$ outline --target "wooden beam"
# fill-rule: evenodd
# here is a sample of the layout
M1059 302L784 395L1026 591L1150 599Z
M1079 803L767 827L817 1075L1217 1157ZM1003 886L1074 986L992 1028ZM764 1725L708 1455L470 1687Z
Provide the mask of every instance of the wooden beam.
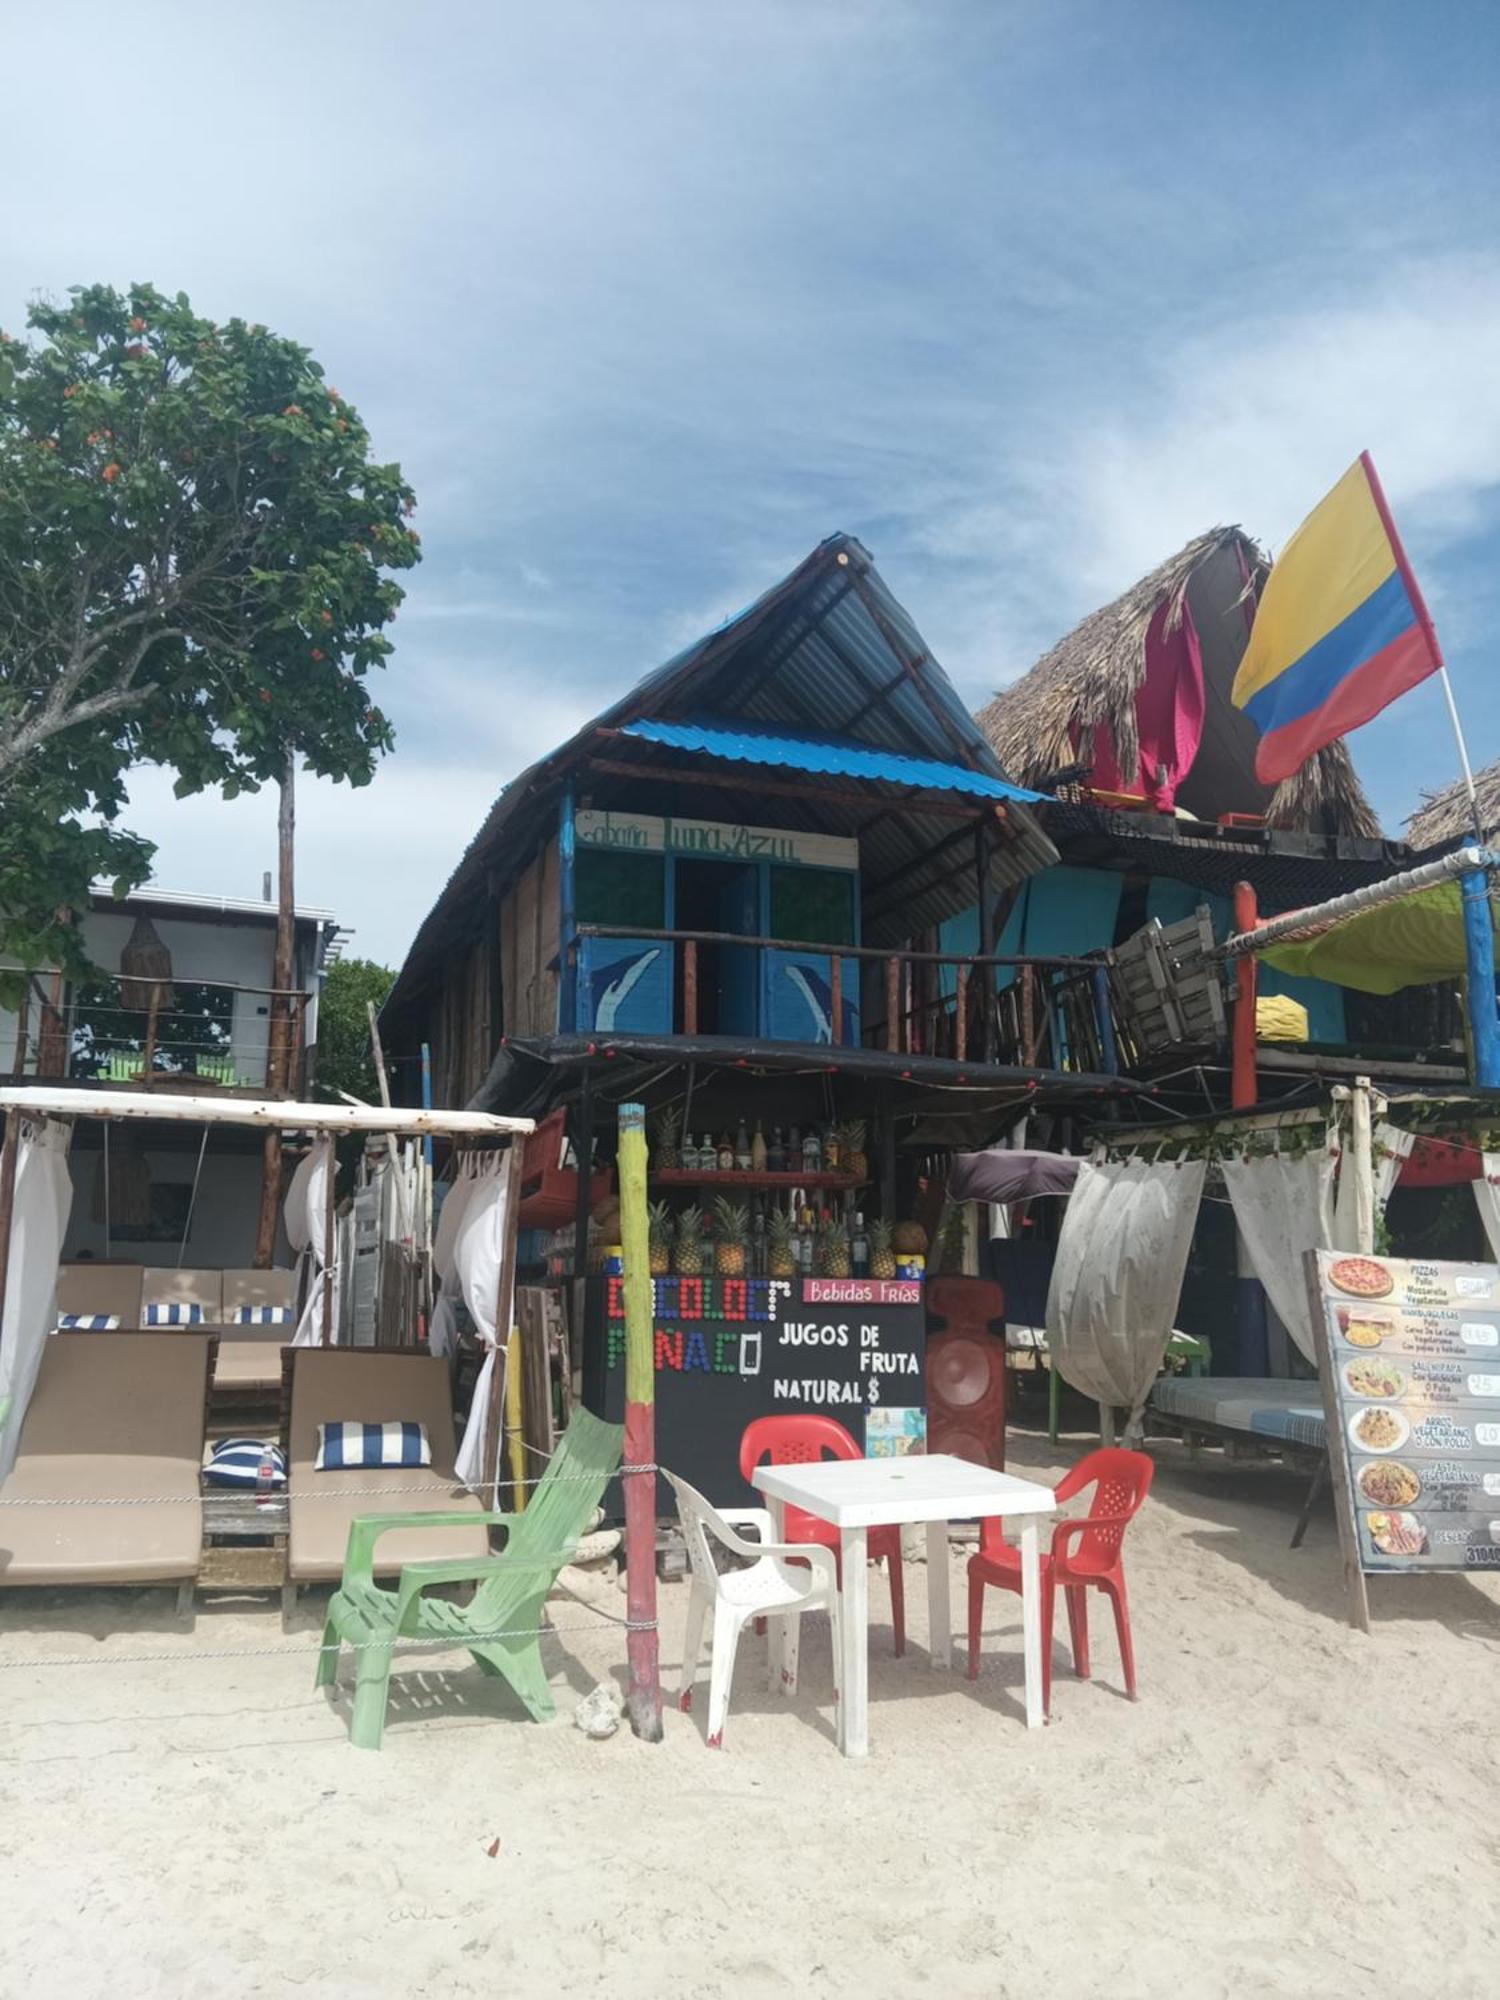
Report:
M863 572L856 574L855 588L881 635L911 681L926 706L968 767L977 769L975 749L950 716L922 677L920 669L927 656L915 659L908 655L903 641L880 605Z
M496 1114L397 1107L390 1109L360 1104L299 1103L295 1101L101 1090L73 1086L17 1085L0 1088L0 1109L15 1109L38 1116L154 1121L195 1124L216 1123L248 1126L276 1131L429 1135L460 1134L473 1138L532 1132L535 1121Z

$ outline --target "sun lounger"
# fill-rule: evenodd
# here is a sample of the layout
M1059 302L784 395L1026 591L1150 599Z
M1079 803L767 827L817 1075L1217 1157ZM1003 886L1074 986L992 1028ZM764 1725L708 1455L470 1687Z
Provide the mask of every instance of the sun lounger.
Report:
M456 1482L451 1380L447 1362L414 1352L308 1348L287 1350L288 1384L286 1430L290 1531L284 1608L290 1611L298 1585L341 1578L352 1521L360 1515L389 1512L474 1514L475 1523L387 1534L380 1539L375 1574L394 1576L404 1563L422 1560L459 1561L487 1558L490 1550L478 1498ZM428 1434L432 1463L427 1467L378 1467L320 1472L314 1469L320 1423L420 1423Z
M202 1542L200 1487L212 1334L169 1332L60 1333L48 1339L22 1430L15 1467L0 1487L0 1587L179 1583L185 1609L200 1565ZM39 1505L14 1502L71 1501L97 1495L98 1504Z
M295 1332L296 1273L288 1270L225 1270L222 1274L222 1325L215 1366L215 1388L240 1394L262 1392L273 1396L279 1392L283 1372L282 1349L290 1345ZM241 1323L236 1317L241 1311L285 1313L286 1317L273 1323Z
M142 1273L141 1266L93 1262L60 1266L55 1297L60 1321L64 1315L84 1320L116 1319L120 1330L134 1329L141 1325Z

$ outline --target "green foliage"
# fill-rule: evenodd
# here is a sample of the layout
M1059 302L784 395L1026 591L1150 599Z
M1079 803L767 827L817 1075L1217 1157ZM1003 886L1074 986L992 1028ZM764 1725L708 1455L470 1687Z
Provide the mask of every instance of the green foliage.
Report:
M115 829L128 765L142 759L174 768L179 796L218 784L229 798L278 775L289 744L315 773L366 784L393 735L366 682L392 651L385 631L403 595L392 573L419 560L419 538L407 523L415 501L397 466L372 462L367 429L303 347L237 319L218 325L195 314L186 299L137 285L127 298L105 286L74 290L68 304L33 307L28 343L0 334L0 949L33 964L69 960L70 941L54 912L83 904L89 874L104 873L131 887L145 877L150 849Z
M341 1089L371 1104L380 1102L379 1083L370 1042L367 1002L379 1009L394 982L394 971L364 958L336 961L329 969L319 1004L315 1095L321 1100L338 1101ZM399 1103L404 1095L393 1089L392 1095Z

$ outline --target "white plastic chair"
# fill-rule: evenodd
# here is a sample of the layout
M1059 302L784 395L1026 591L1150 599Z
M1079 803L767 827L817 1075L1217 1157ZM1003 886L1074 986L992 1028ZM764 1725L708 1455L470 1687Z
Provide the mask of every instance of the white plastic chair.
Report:
M695 1488L664 1470L675 1494L692 1572L692 1585L686 1624L679 1708L690 1711L706 1617L712 1608L713 1622L707 1742L710 1748L722 1747L738 1640L745 1623L760 1618L771 1620L770 1683L789 1697L796 1691L799 1623L803 1611L826 1609L831 1620L835 1702L839 1699L840 1613L836 1560L832 1551L812 1544L774 1543L770 1512L760 1508L715 1509ZM715 1544L749 1565L720 1570L714 1551ZM741 1526L757 1529L760 1539L752 1542L735 1531Z

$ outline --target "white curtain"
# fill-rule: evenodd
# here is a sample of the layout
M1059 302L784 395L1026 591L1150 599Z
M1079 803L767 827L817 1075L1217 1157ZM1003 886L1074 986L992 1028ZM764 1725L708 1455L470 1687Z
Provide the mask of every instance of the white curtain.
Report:
M1369 1184L1356 1174L1332 1124L1325 1140L1297 1156L1287 1150L1225 1160L1220 1162L1250 1267L1303 1357L1315 1364L1316 1350L1305 1285L1303 1258L1308 1249L1333 1249L1356 1252L1370 1240L1413 1143L1413 1136L1381 1121L1372 1130L1373 1174Z
M499 1343L509 1344L513 1301L498 1296L507 1230L506 1178L501 1171L502 1155L484 1159L453 1233L453 1256L465 1303L487 1352L473 1395L456 1466L458 1477L471 1488L489 1487L496 1475L496 1467L484 1465L484 1440Z
M1338 1154L1331 1126L1329 1137L1301 1154L1277 1151L1221 1160L1220 1164L1251 1269L1301 1353L1311 1361L1316 1357L1303 1268L1303 1255L1307 1250L1334 1247L1334 1185Z
M1415 1135L1382 1121L1376 1124L1374 1131L1374 1179L1376 1216L1382 1216L1400 1175L1403 1166L1415 1143ZM1353 1247L1340 1244L1341 1248Z
M336 1161L332 1134L323 1134L295 1171L284 1206L288 1238L311 1269L302 1316L291 1345L298 1348L322 1345L325 1288L332 1286L331 1328L338 1329L340 1302L340 1265L336 1253L331 1271L323 1272L328 1210L335 1200Z
M448 1189L440 1207L432 1254L434 1271L439 1283L429 1335L429 1350L434 1356L444 1357L456 1347L458 1332L455 1304L462 1295L462 1284L454 1255L459 1225L479 1182L472 1174L462 1174Z
M1482 1156L1482 1176L1473 1183L1475 1197L1492 1256L1500 1261L1500 1153L1485 1151Z
M47 1337L56 1324L55 1294L58 1266L73 1196L68 1163L71 1123L44 1119L20 1122L7 1278L0 1320L0 1409L8 1407L0 1434L0 1478L7 1476L13 1467L23 1421L37 1377Z
M1161 1366L1172 1327L1206 1173L1205 1161L1151 1163L1137 1157L1120 1163L1083 1163L1062 1223L1047 1305L1047 1341L1052 1361L1069 1383L1104 1406L1128 1409L1127 1435L1138 1433L1147 1396Z

